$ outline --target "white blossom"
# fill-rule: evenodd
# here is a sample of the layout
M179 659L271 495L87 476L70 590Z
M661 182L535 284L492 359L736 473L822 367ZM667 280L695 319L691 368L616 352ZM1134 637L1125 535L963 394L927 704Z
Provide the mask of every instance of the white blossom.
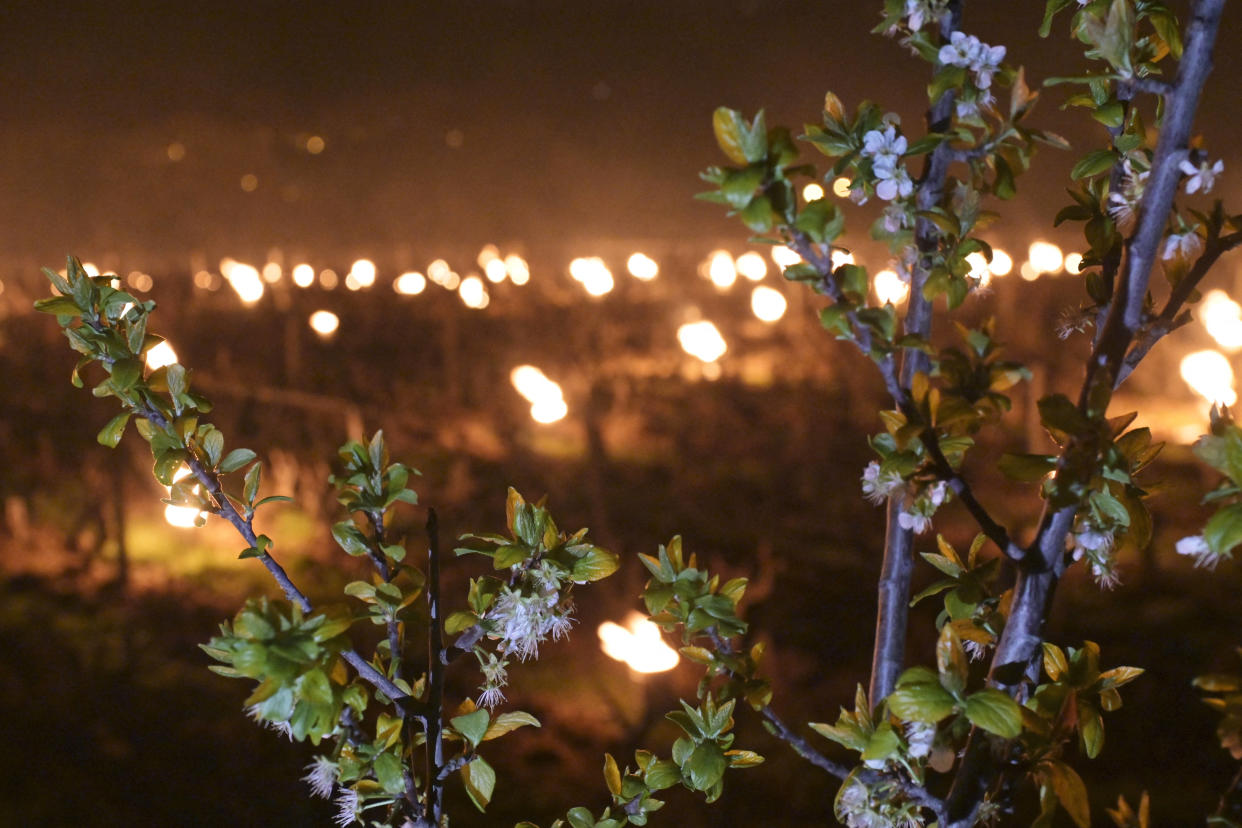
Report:
M1192 535L1180 539L1176 545L1176 553L1192 558L1196 567L1201 567L1213 570L1222 558L1213 551L1202 535Z
M1096 581L1097 585L1103 589L1112 589L1121 583L1120 576L1116 568L1115 558L1108 556L1101 560L1092 560L1090 567L1092 574Z
M1120 231L1127 234L1133 229L1138 205L1142 199L1147 179L1150 173L1150 169L1136 169L1128 157L1123 163L1124 177L1119 191L1110 192L1108 211Z
M896 165L900 157L907 151L908 143L904 136L896 134L896 128L892 125L888 125L884 130L871 130L863 135L863 147L859 153L863 156L871 159L875 168L891 168Z
M862 491L867 500L877 505L885 501L891 493L901 486L903 481L900 475L892 471L882 471L879 462L873 461L866 468L862 476Z
M570 608L561 605L559 594L556 590L542 590L526 595L507 586L502 590L487 617L498 626L497 635L501 640L500 651L505 654L515 654L522 660L538 656L538 645L548 638L558 639L566 634L571 626Z
M903 203L893 203L886 206L883 213L883 224L887 232L894 233L912 226L913 220L910 211Z
M358 816L360 803L358 793L351 788L343 788L335 800L338 809L334 820L338 826L347 826L353 824Z
M266 729L271 730L287 738L292 741L293 737L293 733L292 728L289 722L285 720L275 721L268 719L263 715L262 708L258 703L249 707L246 711L251 719Z
M1203 239L1192 229L1185 232L1169 234L1166 238L1162 249L1161 256L1165 261L1174 260L1189 261L1197 256L1203 249Z
M312 795L324 799L330 798L337 781L338 768L336 764L325 756L317 756L314 761L306 766L307 774L301 778L310 787Z
M931 723L917 722L907 722L904 727L905 735L908 747L907 752L911 758L922 758L929 755L937 732L936 725Z
M898 165L892 168L880 167L874 168L878 181L875 188L876 195L886 201L891 201L898 197L905 198L910 196L913 191L913 182L904 166Z
M1179 163L1179 169L1188 177L1185 183L1185 190L1186 194L1192 194L1201 190L1205 194L1211 191L1215 183L1215 178L1223 172L1224 165L1222 160L1218 160L1212 165L1206 160L1196 165L1184 159Z
M902 529L911 530L916 534L921 534L927 531L931 527L932 523L930 516L904 510L898 515L899 525Z
M962 639L963 648L971 661L981 661L987 654L987 646L979 642L968 639Z
M950 36L950 42L942 46L938 54L938 59L941 64L968 68L973 74L972 80L975 87L981 90L988 89L1006 53L1006 46L990 46L982 42L976 37L956 30Z

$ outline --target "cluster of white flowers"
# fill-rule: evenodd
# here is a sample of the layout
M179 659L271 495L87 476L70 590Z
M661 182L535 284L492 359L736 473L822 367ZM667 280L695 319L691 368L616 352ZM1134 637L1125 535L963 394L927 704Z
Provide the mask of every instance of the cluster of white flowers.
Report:
M872 791L861 781L855 778L847 781L838 794L835 809L837 818L850 828L922 828L923 822L919 816L917 805L899 802L888 796L873 795Z
M902 486L904 481L900 475L892 471L882 471L880 464L876 461L871 461L866 468L862 476L862 490L865 498L874 504L881 504L895 491Z
M1218 160L1212 165L1205 159L1197 165L1183 158L1178 167L1187 177L1185 184L1185 192L1190 195L1200 191L1205 194L1211 191L1215 183L1216 177L1222 173L1224 168L1223 160Z
M910 196L913 191L913 182L907 170L900 162L900 158L907 151L908 143L905 137L896 133L895 125L888 124L882 129L869 130L863 137L863 146L859 154L871 160L873 172L877 180L875 188L876 195L886 201Z
M306 766L307 774L301 778L310 787L312 795L324 799L330 799L338 780L338 767L336 763L324 756L318 756L314 761Z
M1089 522L1081 522L1068 539L1072 550L1072 559L1076 561L1086 559L1093 577L1101 588L1110 589L1119 584L1120 580L1113 548L1114 542L1114 533L1110 530L1093 525Z
M538 645L549 638L556 640L567 634L572 625L572 606L562 602L559 590L559 576L553 577L550 583L541 579L545 572L527 579L533 589L528 593L504 586L487 616L496 627L496 635L502 640L499 649L502 654L515 654L522 660L538 656Z
M1192 558L1195 566L1214 570L1223 556L1217 554L1211 549L1203 535L1186 536L1176 543L1176 553Z
M981 42L977 37L956 31L951 34L949 43L942 46L937 57L941 64L964 67L973 73L972 82L977 89L983 90L991 88L993 78L1006 54L1006 46L990 46Z
M913 531L917 534L922 534L931 528L932 522L931 518L939 507L948 499L949 489L945 481L938 481L924 488L912 499L904 503L898 521L901 528Z

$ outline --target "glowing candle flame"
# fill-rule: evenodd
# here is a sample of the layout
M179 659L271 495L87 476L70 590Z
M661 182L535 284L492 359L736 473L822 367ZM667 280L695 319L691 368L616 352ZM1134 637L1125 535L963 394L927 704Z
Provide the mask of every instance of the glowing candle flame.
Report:
M628 615L624 626L608 621L599 626L598 634L603 652L613 659L624 662L636 672L647 674L669 671L678 665L679 659L677 651L668 646L663 639L659 627L639 613L633 612Z

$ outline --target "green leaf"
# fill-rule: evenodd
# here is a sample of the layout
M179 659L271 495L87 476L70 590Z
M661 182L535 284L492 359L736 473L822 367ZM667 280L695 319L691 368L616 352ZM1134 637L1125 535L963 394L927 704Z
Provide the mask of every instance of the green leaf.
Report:
M331 686L327 675L320 669L316 667L307 671L300 680L299 689L301 697L313 704L320 706L327 706L333 702Z
M215 467L219 464L223 452L224 442L224 435L217 429L211 428L202 440L202 447L207 454L210 466Z
M743 137L745 130L745 121L740 112L724 107L720 107L713 112L713 130L718 144L727 157L735 163L742 165L749 163L747 156L743 149Z
M955 702L951 694L937 682L910 684L896 689L887 699L889 710L903 720L930 723L937 723L951 714L955 708Z
M239 469L244 466L256 457L255 451L245 448L238 448L229 452L219 463L219 471L222 473L230 473Z
M721 780L728 763L723 751L715 741L704 741L696 746L682 765L683 774L692 789L700 791L707 791Z
M33 307L39 312L65 316L81 316L82 311L74 299L69 296L55 296L47 298L36 300Z
M945 624L941 629L936 649L937 664L941 686L952 693L961 693L965 687L969 671L969 664L960 640L951 624Z
M1012 698L1002 691L990 687L968 697L965 706L966 717L976 726L1007 739L1017 738L1022 729L1022 709Z
M481 741L487 741L497 738L524 726L542 727L539 720L531 714L523 711L512 711L499 714L491 720Z
M384 791L390 794L400 794L404 789L403 767L401 761L393 752L385 751L377 756L372 765L377 780Z
M458 634L478 623L479 618L475 613L467 611L456 611L449 615L445 622L445 631L447 634L454 635Z
M1073 768L1063 762L1051 760L1041 765L1061 805L1079 828L1089 828L1090 823L1089 806L1086 786L1081 778Z
M1208 522L1204 530L1204 538L1212 552L1218 555L1228 555L1236 545L1242 542L1242 504L1235 503L1226 506L1219 510Z
M480 811L484 811L489 803L495 788L496 776L494 769L481 757L477 756L462 768L462 776L465 789L470 799Z
M465 738L472 747L477 747L483 740L490 722L490 714L486 709L480 708L470 713L455 717L450 720L452 727Z
M1007 477L1013 480L1024 482L1034 482L1040 480L1055 468L1056 458L1050 455L1036 454L1010 454L1006 453L1000 458L997 464L998 470Z
M126 425L132 414L129 410L112 418L97 435L97 441L102 445L112 448L117 446L123 434Z
M246 473L244 479L243 497L245 502L252 506L258 493L261 479L261 473L262 463L257 461Z
M570 572L570 579L576 582L591 582L600 580L614 573L619 568L619 560L616 554L596 546L590 546L589 551L574 562Z
M1098 149L1089 153L1077 162L1071 171L1071 178L1075 180L1095 176L1111 169L1114 164L1119 160L1115 151L1106 149Z
M800 212L795 221L795 227L810 236L815 242L822 244L833 242L841 233L845 223L845 216L834 203L826 199L820 199L806 205Z

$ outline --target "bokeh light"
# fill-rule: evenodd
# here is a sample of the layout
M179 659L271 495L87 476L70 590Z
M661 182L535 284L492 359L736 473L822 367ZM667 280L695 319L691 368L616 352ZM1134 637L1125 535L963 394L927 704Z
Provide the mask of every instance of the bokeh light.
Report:
M719 331L714 324L706 320L682 324L677 332L677 337L681 346L685 352L705 363L712 363L721 358L727 352L727 344Z
M757 252L751 251L740 255L735 262L735 271L751 281L761 281L767 275L767 264L763 257Z
M1061 249L1053 243L1041 240L1032 243L1028 250L1028 259L1033 268L1040 274L1055 274L1062 270L1064 263L1064 257Z
M611 658L625 663L636 672L647 674L669 671L679 664L679 654L663 640L659 627L638 612L632 612L627 616L625 626L609 621L602 623L597 630L603 652Z
M177 363L178 358L172 346L165 340L152 347L146 352L145 361L147 368L153 371L165 366Z
M416 295L422 293L426 287L427 281L423 274L412 271L401 274L394 282L394 290L398 293L404 295Z
M1206 294L1200 304L1198 316L1208 332L1222 349L1232 352L1242 349L1242 307L1222 290L1214 289Z
M1180 362L1180 373L1184 381L1198 394L1210 403L1218 403L1231 406L1237 402L1234 373L1228 359L1216 350L1204 350L1187 354Z
M882 305L890 303L895 306L905 302L909 294L910 287L893 269L884 269L877 272L873 277L872 286L877 298Z
M805 185L802 191L802 196L804 201L809 202L815 201L824 197L825 192L822 186L817 183L813 182Z
M751 308L755 316L763 322L774 323L783 317L787 309L787 300L781 292L769 287L760 285L755 287L751 296Z
M317 310L310 315L309 320L309 325L316 334L323 338L329 338L338 330L340 322L339 317L333 312L326 310Z
M528 364L518 366L511 370L510 377L511 383L521 396L531 403L531 418L542 424L549 424L565 417L568 411L560 385L549 378L537 367Z
M572 278L580 283L589 295L596 297L602 296L613 290L615 284L612 274L603 260L598 257L580 257L572 260L569 267L569 271Z
M1002 277L1007 275L1012 271L1013 263L1012 257L1002 249L998 248L993 248L993 254L989 269L993 276L997 276Z
M461 281L458 290L459 295L463 303L468 307L474 309L481 309L486 308L490 301L484 282L478 275L470 275Z
M627 260L627 271L634 277L642 281L651 281L659 275L659 267L656 261L642 252L634 252Z
M308 288L313 284L315 277L315 273L312 266L302 262L294 267L291 274L293 282L298 288Z
M736 281L738 273L733 257L727 250L715 250L710 256L707 261L706 271L709 278L716 287L723 290L731 287Z

